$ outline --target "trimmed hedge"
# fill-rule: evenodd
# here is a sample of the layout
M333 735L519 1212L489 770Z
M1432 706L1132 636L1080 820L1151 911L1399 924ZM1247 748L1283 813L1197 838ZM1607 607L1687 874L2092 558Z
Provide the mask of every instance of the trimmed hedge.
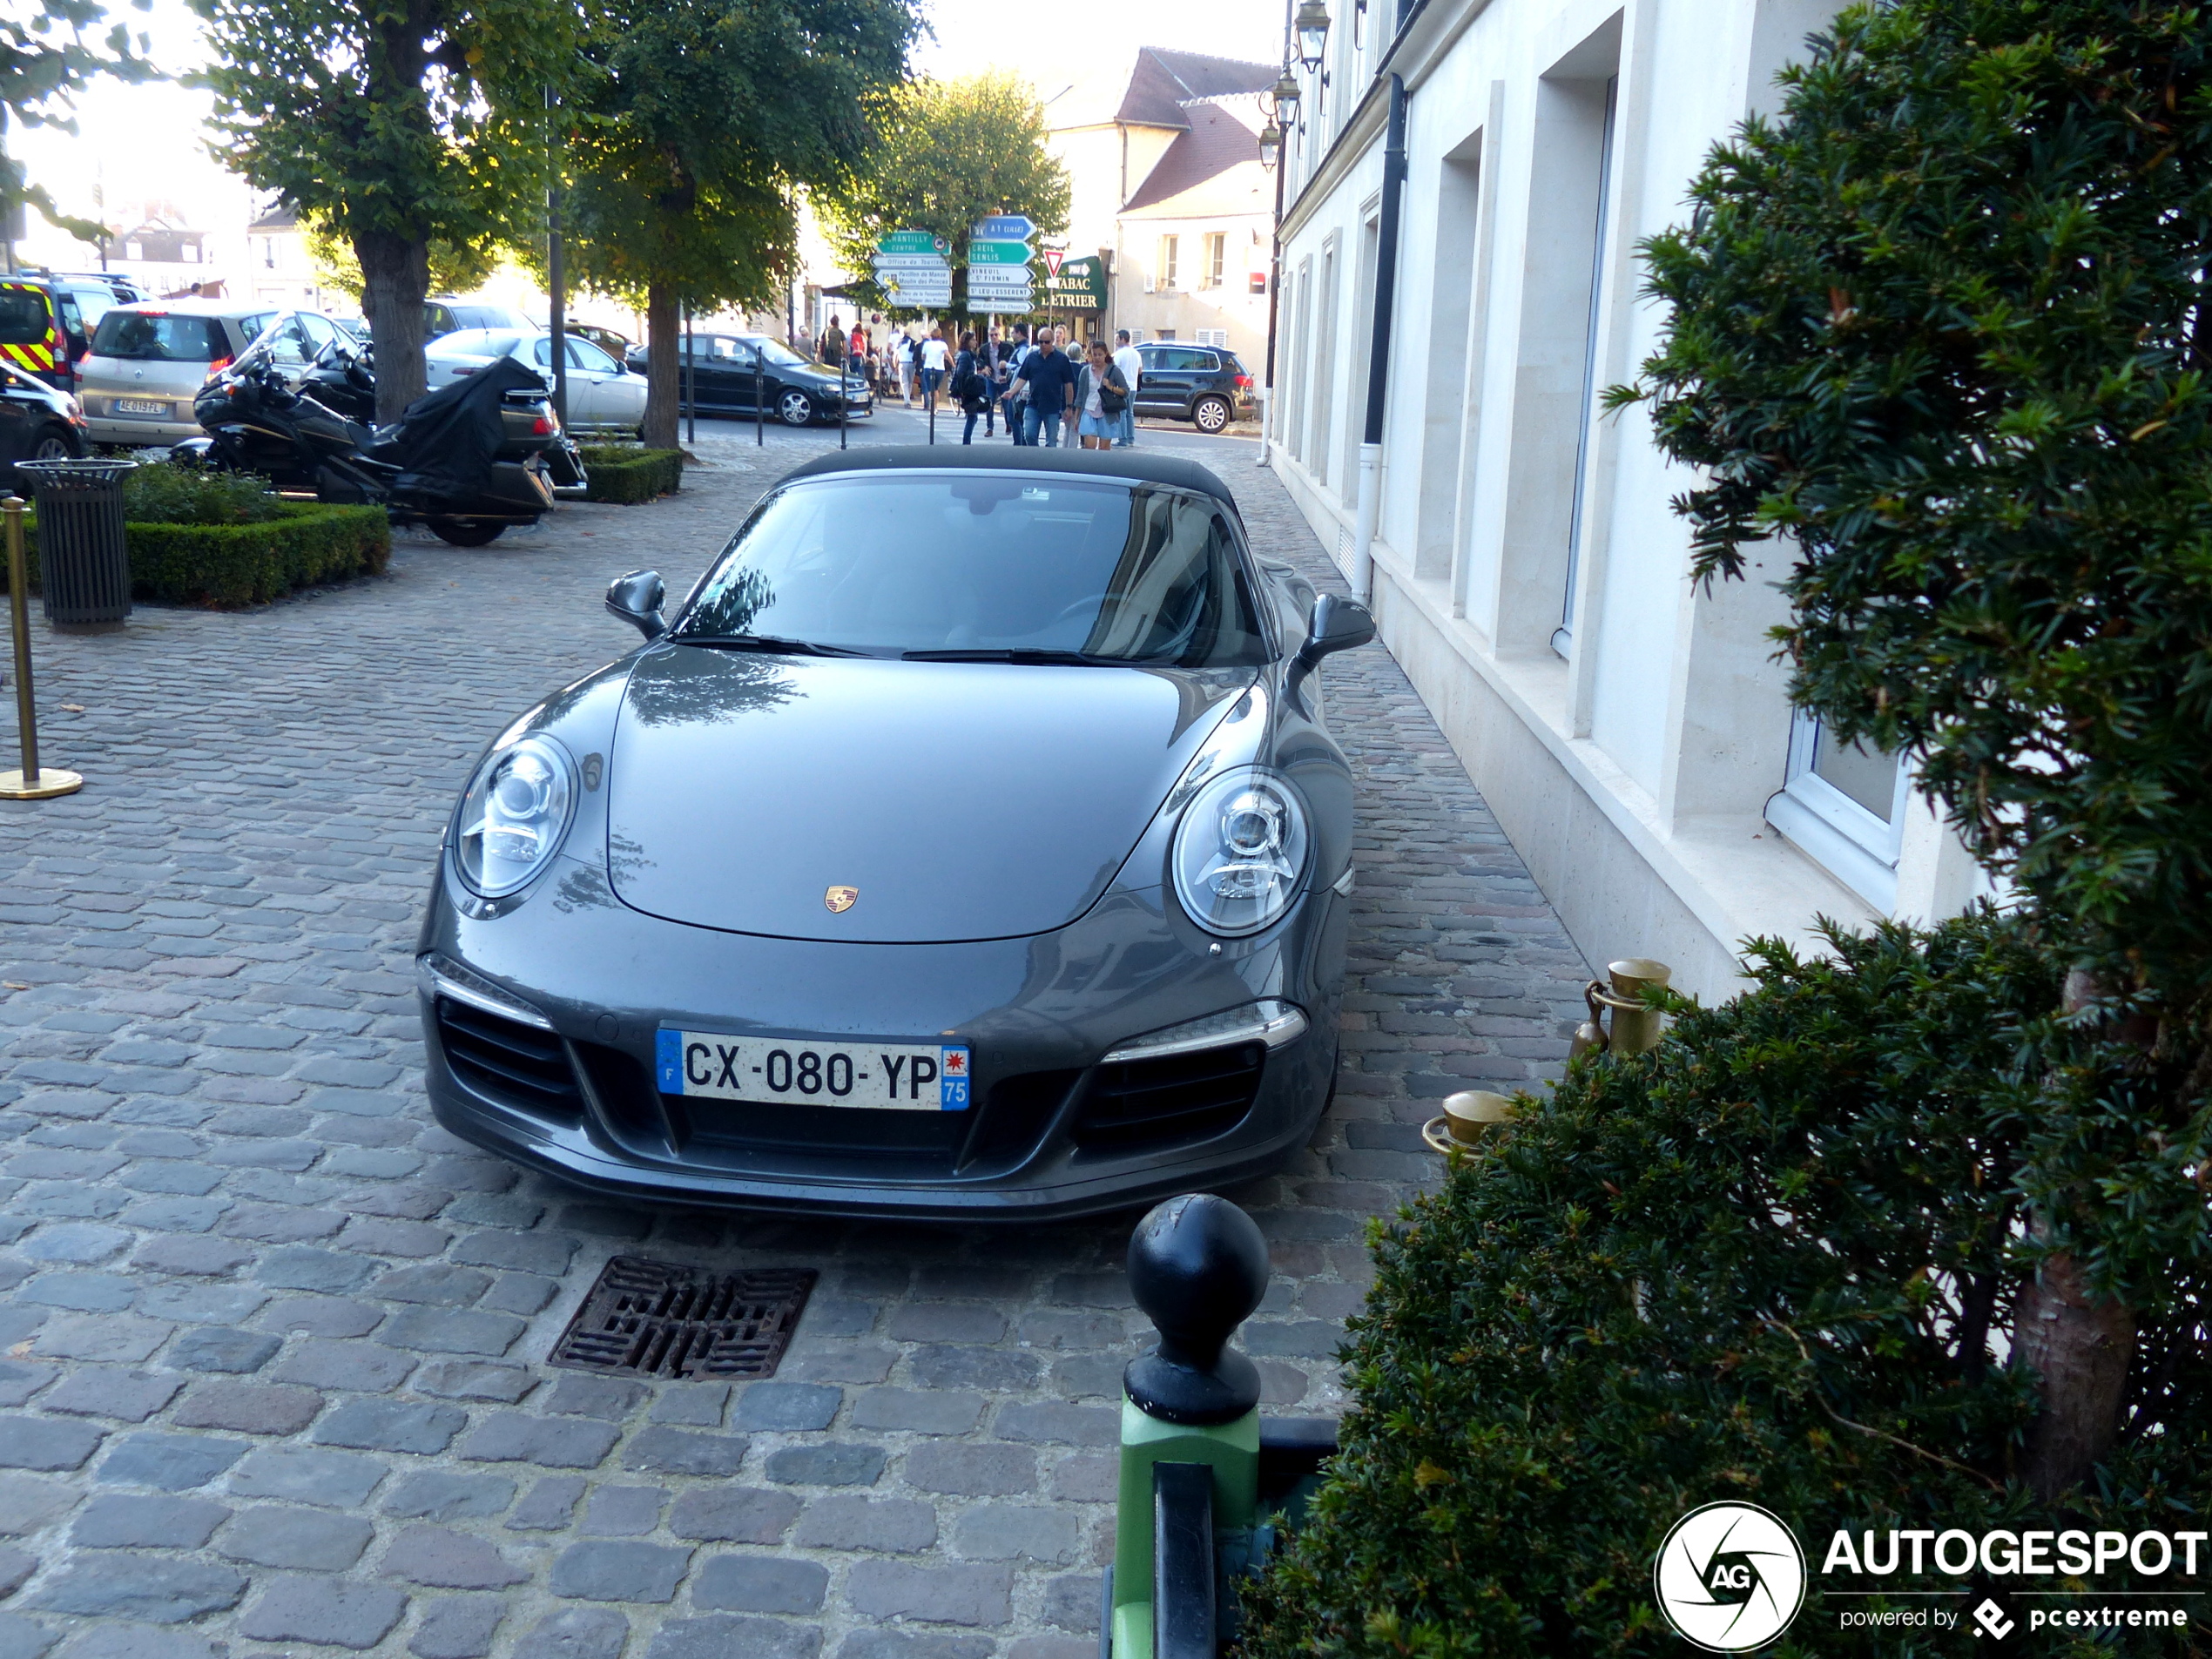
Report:
M392 543L388 519L382 506L285 502L270 522L232 524L126 523L126 543L134 597L166 603L235 607L266 602L298 588L362 574L381 574L388 564ZM34 591L39 588L36 518L26 514L25 534L29 583ZM0 567L0 591L5 591L5 570Z
M650 449L636 445L583 446L579 451L589 473L588 500L618 504L638 504L679 489L685 456L681 449Z
M1521 1097L1510 1123L1372 1235L1378 1278L1346 1347L1354 1402L1310 1519L1245 1595L1245 1659L1669 1659L1687 1651L1654 1606L1652 1561L1666 1529L1694 1506L1725 1498L1764 1505L1797 1529L1816 1586L1835 1529L1944 1528L2199 1528L2212 1478L2212 1370L2199 1338L2212 1258L2201 1193L2167 1258L2122 1288L2139 1317L2139 1367L2121 1445L2090 1485L2046 1507L2020 1483L2015 1463L2035 1405L2035 1379L2004 1359L2038 1251L2020 1224L2050 1164L2121 1116L2112 1103L2141 1085L2118 1049L2096 1050L2054 1019L2062 971L2025 923L1982 910L1924 933L1888 924L1866 937L1829 932L1832 961L1804 961L1770 940L1751 948L1754 988L1719 1008L1680 1004L1673 1033L1651 1055L1583 1059L1545 1096ZM1838 1601L1813 1598L1772 1656L1959 1654L1960 1639L1892 1627L1838 1628ZM2110 1172L2111 1189L2161 1215L2177 1207L2161 1192L2206 1166L2203 1112ZM2080 1659L2183 1652L2168 1631L2065 1632L2033 1651ZM2174 1581L2107 1569L2100 1591L2167 1590ZM1901 1592L1957 1588L1954 1578L1907 1574L1877 1581ZM1849 1603L1873 1614L1926 1605L1904 1593ZM2101 1259L2105 1236L2074 1246Z

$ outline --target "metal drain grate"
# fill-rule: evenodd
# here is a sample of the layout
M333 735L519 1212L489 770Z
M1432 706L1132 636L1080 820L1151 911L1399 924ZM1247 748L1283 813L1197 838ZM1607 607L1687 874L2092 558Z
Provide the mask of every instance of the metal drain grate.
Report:
M609 1262L548 1358L552 1366L628 1375L664 1378L765 1378L774 1374L819 1275L813 1269L759 1269L725 1274L678 1264L617 1257Z

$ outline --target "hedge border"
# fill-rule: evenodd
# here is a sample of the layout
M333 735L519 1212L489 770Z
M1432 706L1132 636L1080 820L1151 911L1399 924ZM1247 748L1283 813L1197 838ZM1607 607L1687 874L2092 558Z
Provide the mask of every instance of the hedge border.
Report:
M286 502L275 519L256 523L218 525L131 523L125 527L133 597L161 603L237 608L266 602L303 587L364 574L381 574L388 565L392 544L388 518L382 506ZM28 586L39 590L36 516L25 515L25 534ZM5 592L5 571L0 568L0 592Z
M589 475L586 500L615 504L640 504L680 489L685 457L681 449L649 449L636 446L603 445L583 447L580 453Z

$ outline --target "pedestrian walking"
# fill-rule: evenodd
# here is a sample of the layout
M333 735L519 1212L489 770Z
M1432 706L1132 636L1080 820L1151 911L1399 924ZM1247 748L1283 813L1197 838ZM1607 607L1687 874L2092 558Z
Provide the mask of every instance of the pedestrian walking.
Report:
M912 408L914 378L914 342L909 331L903 327L894 336L893 343L896 358L896 368L902 401L905 408Z
M857 316L848 341L848 356L857 364L865 356L867 343L866 333Z
M1121 431L1118 441L1122 447L1130 447L1135 444L1135 421L1136 401L1142 370L1142 355L1132 341L1130 330L1116 330L1116 347L1113 354L1113 361L1121 373L1129 390L1121 415Z
M921 375L925 409L935 408L937 393L944 381L950 358L941 327L933 328L929 337L922 342L921 353Z
M1055 331L1048 327L1039 330L1032 350L1017 374L1028 390L1024 419L1025 442L1031 446L1060 447L1063 430L1072 427L1075 420L1074 395L1076 368L1057 347Z
M1023 323L1015 325L1014 345L1008 356L1007 386L1002 402L1010 439L1017 447L1027 444L1024 414L1028 395L1028 385L1019 378L1019 371L1033 349L1029 325Z
M986 336L978 345L978 371L984 378L987 400L985 412L987 438L995 435L996 420L1008 377L1007 364L1008 349L995 322L989 326Z
M951 395L966 415L961 440L963 445L972 444L976 421L992 408L992 387L973 331L961 334L951 381Z
M1085 449L1110 449L1121 430L1121 416L1128 403L1129 388L1103 340L1093 340L1089 346L1087 363L1080 369L1075 389L1075 406L1078 411L1077 433L1081 447Z
M828 327L824 332L819 343L818 357L826 367L841 369L846 350L846 337L839 317L833 314Z

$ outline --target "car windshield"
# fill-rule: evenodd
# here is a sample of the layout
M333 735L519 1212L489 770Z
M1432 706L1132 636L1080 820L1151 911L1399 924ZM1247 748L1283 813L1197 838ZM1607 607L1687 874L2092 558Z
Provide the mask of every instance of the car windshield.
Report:
M91 351L94 355L132 361L164 361L206 363L229 354L219 322L212 318L117 309L103 316L92 341Z
M771 495L725 549L674 631L677 639L742 641L749 637L870 655L941 654L1018 661L1042 657L1067 662L1148 663L1193 667L1258 664L1268 654L1235 541L1218 502L1169 489L1066 475L963 471L952 473L860 475L806 482Z
M783 343L772 340L764 340L759 342L763 356L770 367L806 367L813 365L813 360L793 351Z

